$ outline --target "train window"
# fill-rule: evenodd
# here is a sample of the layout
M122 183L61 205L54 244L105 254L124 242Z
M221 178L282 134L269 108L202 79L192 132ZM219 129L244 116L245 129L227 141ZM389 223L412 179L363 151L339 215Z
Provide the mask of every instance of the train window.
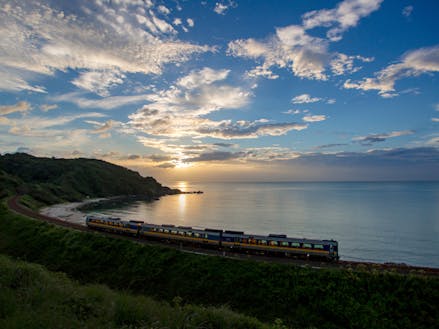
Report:
M179 231L178 234L184 236L185 234L185 232L181 231Z
M291 245L291 246L296 248L300 248L300 243L296 242L292 242Z
M290 244L286 241L282 241L281 244L283 247L288 247L289 245Z
M164 233L169 233L169 230L163 230Z
M323 249L323 245L319 244L314 244L314 249Z
M201 237L200 236L200 234L198 233L194 233L194 236L197 238Z
M268 243L272 246L278 246L278 241L271 241Z
M204 238L208 239L206 238L208 238L208 234L204 234Z
M312 248L312 245L308 243L303 243L303 248Z
M158 229L160 230L158 231L163 233L165 231L162 229Z
M263 245L267 245L267 241L265 240L259 240L259 244Z

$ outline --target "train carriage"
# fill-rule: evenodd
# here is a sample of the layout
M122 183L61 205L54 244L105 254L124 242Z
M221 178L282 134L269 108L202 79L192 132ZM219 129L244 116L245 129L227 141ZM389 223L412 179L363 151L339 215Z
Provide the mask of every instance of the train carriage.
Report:
M245 233L241 231L236 231L213 229L204 229L185 226L165 225L151 224L133 220L125 221L119 218L90 215L86 217L86 223L90 228L115 233L129 235L143 238L208 248L213 248L230 251L269 255L293 257L319 258L329 260L338 260L338 242L333 240L324 240L297 238L288 237L284 234L254 235Z

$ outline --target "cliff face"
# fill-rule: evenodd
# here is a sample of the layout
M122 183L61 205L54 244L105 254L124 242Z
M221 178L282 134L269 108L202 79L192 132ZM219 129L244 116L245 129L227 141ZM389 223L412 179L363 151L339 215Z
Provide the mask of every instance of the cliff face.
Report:
M151 177L143 177L135 171L100 160L82 158L76 159L61 159L36 157L23 153L0 155L0 187L3 194L26 194L38 201L45 204L51 204L66 201L78 201L88 197L107 197L125 195L140 195L147 199L152 199L163 195L179 193L179 191L163 186Z

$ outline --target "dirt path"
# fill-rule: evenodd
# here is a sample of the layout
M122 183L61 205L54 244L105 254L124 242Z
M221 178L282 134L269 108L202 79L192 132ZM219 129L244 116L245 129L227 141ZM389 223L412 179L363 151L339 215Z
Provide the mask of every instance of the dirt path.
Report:
M403 264L385 264L364 262L348 261L339 261L336 263L330 263L313 261L309 261L287 258L277 258L236 253L224 252L213 250L208 250L200 248L186 247L179 246L175 244L169 244L122 236L105 232L98 232L108 236L125 239L134 240L140 243L150 245L171 247L189 253L213 256L220 256L235 259L243 260L250 259L260 261L280 263L312 268L318 269L329 268L340 268L356 270L376 271L385 272L383 271L396 272L402 274L412 274L434 276L439 277L439 268L434 268L411 266ZM19 214L56 225L87 232L97 232L85 226L41 214L30 209L20 203L20 196L17 195L7 200L7 205L9 209Z

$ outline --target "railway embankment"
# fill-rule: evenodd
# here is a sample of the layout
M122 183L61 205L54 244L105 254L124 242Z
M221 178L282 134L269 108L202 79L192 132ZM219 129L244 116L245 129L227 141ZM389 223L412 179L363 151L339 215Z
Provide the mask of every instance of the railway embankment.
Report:
M391 269L384 271L380 270L327 268L316 270L312 268L248 260L242 261L233 259L189 254L170 248L140 244L124 239L118 239L95 233L67 229L47 218L39 218L45 221L36 221L12 212L2 203L0 211L0 252L44 265L51 270L65 272L71 277L84 283L97 283L106 284L115 289L127 290L171 302L177 296L184 303L208 305L227 305L233 310L245 313L264 321L273 321L278 317L290 327L361 328L432 328L439 322L439 281L437 276L421 276L415 273L403 275Z

